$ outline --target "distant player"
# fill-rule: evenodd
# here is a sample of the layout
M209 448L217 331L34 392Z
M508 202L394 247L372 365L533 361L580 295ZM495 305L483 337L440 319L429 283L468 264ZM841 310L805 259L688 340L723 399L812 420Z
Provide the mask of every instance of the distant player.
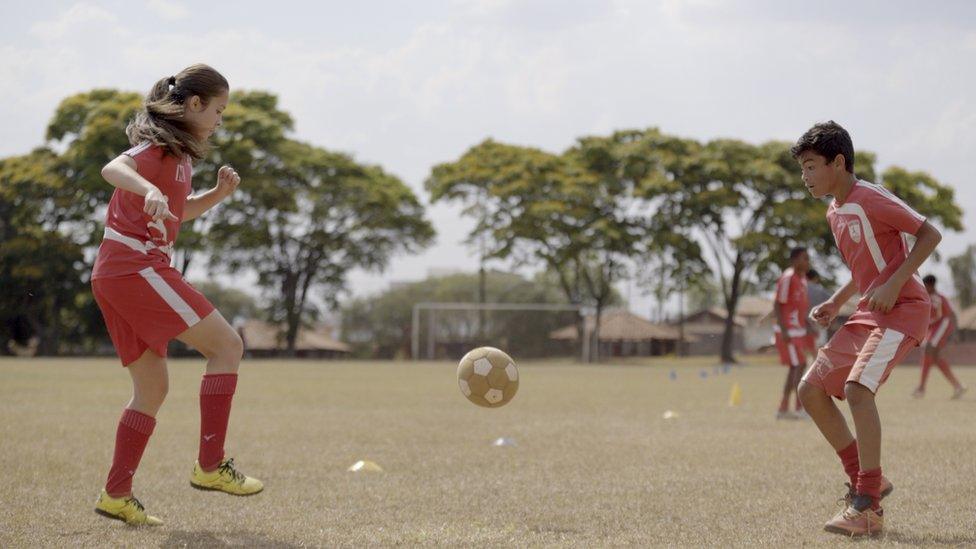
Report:
M95 509L98 514L133 524L158 525L162 521L146 513L141 503L131 494L132 479L156 422L155 417L168 391L167 344L175 337L202 353L209 360L200 387L201 435L197 460L189 480L194 488L244 495L260 492L262 483L235 470L233 460L224 458L224 441L243 348L241 338L200 292L193 288L170 263L181 223L198 217L233 193L241 181L236 172L226 165L219 170L214 188L191 197L192 162L206 156L208 139L219 125L228 101L229 83L220 73L205 65L192 65L174 76L159 80L146 97L145 107L126 129L132 148L105 165L101 175L116 188L108 207L104 236L92 273L93 292L118 355L133 380L133 396L123 411L117 430L113 462Z
M916 271L941 241L941 234L919 214L885 188L859 179L854 174L854 150L849 133L833 121L812 126L796 143L791 152L801 166L803 182L814 197L833 196L826 217L841 254L852 273L852 280L836 291L831 298L812 310L811 317L826 328L846 301L858 291L862 296L854 313L819 352L816 359L804 376L798 391L805 408L839 456L850 480L845 509L824 525L827 531L854 536L879 534L883 528L883 512L879 502L894 488L881 473L881 424L874 396L897 363L926 336L931 303ZM857 436L852 436L846 421L831 397L848 400ZM917 240L909 251L903 233L915 235Z
M803 371L807 363L806 356L813 353L813 340L807 326L807 318L809 311L808 289L806 276L810 263L807 248L795 247L790 252L790 267L783 272L777 282L774 309L776 320L774 327L775 343L779 353L781 363L788 368L781 401L776 417L780 419L794 419L806 415L797 394L795 405L797 413L791 412L789 408L790 395L795 394Z
M922 280L930 297L932 306L928 334L924 343L925 352L923 356L920 384L913 394L917 398L923 397L929 372L932 364L936 364L940 370L953 387L952 399L960 399L967 389L960 383L951 370L945 358L940 357L941 351L947 344L957 325L957 317L948 299L936 290L936 276L929 274Z

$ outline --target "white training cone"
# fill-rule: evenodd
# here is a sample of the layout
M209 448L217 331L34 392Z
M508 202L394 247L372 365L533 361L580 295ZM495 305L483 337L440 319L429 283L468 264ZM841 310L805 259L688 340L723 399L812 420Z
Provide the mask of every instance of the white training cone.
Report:
M374 462L367 460L360 460L355 463L348 468L347 471L352 472L383 472L383 469L379 465Z
M518 445L515 440L511 438L505 437L501 437L497 439L491 444L495 447L507 447L511 446L513 447Z

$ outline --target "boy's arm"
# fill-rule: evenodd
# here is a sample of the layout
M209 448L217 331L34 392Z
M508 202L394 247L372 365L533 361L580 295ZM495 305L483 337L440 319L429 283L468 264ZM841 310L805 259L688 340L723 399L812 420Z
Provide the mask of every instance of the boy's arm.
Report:
M783 311L782 305L777 299L774 303L774 311L776 315L777 321L783 341L789 343L791 339L787 327L786 317Z
M852 279L841 287L826 301L812 309L809 317L823 327L827 328L839 312L841 307L856 293L857 289L854 280Z
M136 161L127 155L120 155L111 161L102 168L101 174L106 181L116 187L144 197L144 212L156 220L164 218L177 219L169 210L166 196L154 185L138 173Z
M865 296L869 310L887 313L892 309L903 286L908 279L916 273L919 268L935 249L942 237L940 232L926 220L915 234L916 241L906 259L885 283L869 291Z

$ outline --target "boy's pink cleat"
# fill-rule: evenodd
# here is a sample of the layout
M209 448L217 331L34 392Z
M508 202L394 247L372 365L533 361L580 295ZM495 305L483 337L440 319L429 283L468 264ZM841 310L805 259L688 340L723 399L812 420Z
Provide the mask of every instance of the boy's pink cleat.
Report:
M881 534L883 530L883 512L880 508L876 511L868 507L859 511L855 505L850 505L825 524L825 531L854 537L867 536L876 536Z

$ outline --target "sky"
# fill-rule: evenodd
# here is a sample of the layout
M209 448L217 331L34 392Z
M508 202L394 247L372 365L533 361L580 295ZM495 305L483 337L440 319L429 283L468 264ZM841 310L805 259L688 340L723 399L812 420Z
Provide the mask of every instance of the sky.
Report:
M927 171L954 188L968 228L976 227L976 185L972 181L976 147L976 2L879 0L825 2L692 0L488 0L313 2L65 1L4 2L0 15L0 157L24 153L43 142L46 125L61 98L100 86L145 92L155 81L195 62L207 62L228 77L232 87L273 91L297 122L294 137L374 163L403 179L427 203L423 182L433 165L458 158L466 149L488 138L560 152L582 136L655 125L668 133L700 139L731 137L757 143L773 139L792 141L815 122L834 118L851 132L856 147L876 151L881 169L892 164ZM427 211L438 233L436 244L420 255L395 257L383 273L357 273L350 288L357 296L382 290L392 281L423 279L430 269L477 269L475 251L462 243L471 225L454 205L438 204ZM976 239L973 231L946 234L940 251L951 257ZM624 283L620 289L639 303L640 290ZM925 267L948 278L944 264Z

